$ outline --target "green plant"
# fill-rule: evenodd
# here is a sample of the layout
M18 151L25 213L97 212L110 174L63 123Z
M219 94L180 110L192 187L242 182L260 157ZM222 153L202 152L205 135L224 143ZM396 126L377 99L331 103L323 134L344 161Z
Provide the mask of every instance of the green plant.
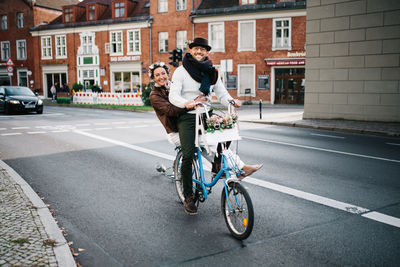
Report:
M150 94L152 89L153 83L151 82L148 84L142 84L142 93L141 97L144 105L147 106L151 106L150 99Z
M70 97L58 97L57 99L57 103L60 104L70 104L71 102L71 101Z
M83 89L83 85L80 83L74 83L72 87L72 89L76 92Z

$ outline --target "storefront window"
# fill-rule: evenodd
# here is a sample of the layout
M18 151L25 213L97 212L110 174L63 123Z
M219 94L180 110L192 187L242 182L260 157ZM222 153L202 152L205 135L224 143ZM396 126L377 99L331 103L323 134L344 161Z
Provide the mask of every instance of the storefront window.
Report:
M114 92L119 93L131 93L129 92L135 93L138 88L139 88L140 84L140 79L139 72L114 72L113 74L113 78L114 86L113 84Z
M27 75L27 71L18 71L18 84L19 86L23 86L27 87L28 85Z

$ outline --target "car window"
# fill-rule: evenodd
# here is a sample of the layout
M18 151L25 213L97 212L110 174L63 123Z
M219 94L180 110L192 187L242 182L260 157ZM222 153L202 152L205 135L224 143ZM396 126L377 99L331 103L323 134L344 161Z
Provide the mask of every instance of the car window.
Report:
M22 96L35 96L35 95L29 88L25 87L7 87L6 89L5 87L6 93L7 95Z
M0 94L4 94L4 88L0 88Z

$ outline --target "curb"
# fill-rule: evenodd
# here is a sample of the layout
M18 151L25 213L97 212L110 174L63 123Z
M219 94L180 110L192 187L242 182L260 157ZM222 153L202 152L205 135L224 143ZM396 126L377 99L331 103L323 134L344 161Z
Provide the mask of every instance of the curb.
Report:
M5 169L11 178L20 186L24 193L27 197L32 203L32 204L37 210L40 220L42 223L49 238L56 241L56 244L53 248L57 262L59 267L77 267L68 244L54 218L51 214L48 208L45 204L36 193L24 179L8 165L4 161L0 160L0 167Z
M300 123L290 122L280 122L266 121L242 120L239 119L239 121L245 122L274 125L280 126L295 127L313 129L324 130L340 132L350 133L363 134L379 136L394 137L400 137L400 133L393 132L371 131L373 130L358 129L344 128L329 126L323 126L309 125Z

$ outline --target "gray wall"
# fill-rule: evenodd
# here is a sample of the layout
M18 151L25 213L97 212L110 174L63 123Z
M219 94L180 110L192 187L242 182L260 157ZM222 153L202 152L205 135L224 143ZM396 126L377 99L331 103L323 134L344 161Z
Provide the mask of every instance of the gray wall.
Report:
M306 87L304 111L303 118L344 119L375 121L400 121L400 0L307 0L306 51Z

